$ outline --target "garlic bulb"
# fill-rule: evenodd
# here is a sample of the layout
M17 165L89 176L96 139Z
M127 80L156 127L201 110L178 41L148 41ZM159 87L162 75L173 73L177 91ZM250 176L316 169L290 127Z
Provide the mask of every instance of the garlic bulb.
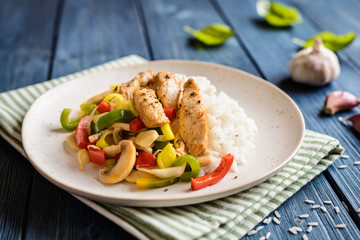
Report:
M340 67L338 59L336 55L330 50L323 46L321 38L317 38L314 43L314 46L302 50L297 53L291 60L289 64L290 73L293 80L297 82L313 85L320 86L324 85L328 83L340 75Z

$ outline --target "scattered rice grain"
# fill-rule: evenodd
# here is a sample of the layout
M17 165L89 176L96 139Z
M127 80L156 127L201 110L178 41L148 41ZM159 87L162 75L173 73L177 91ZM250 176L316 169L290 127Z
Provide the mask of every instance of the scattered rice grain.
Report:
M316 203L312 200L307 199L306 198L305 203L311 204L313 204Z
M343 201L341 201L342 204L347 212L349 213L349 209L345 202Z
M360 213L360 208L355 211L358 213Z
M265 240L267 238L264 236L262 236L258 239L261 240Z
M252 230L250 231L249 231L247 235L250 236L255 234L258 232L256 230Z
M271 234L271 232L267 232L266 236L266 240L268 240L270 238Z
M273 221L278 225L281 223L279 219L277 217L273 217Z
M328 200L323 201L324 205L325 204L331 205L332 203L332 201Z
M340 210L338 206L335 206L334 209L337 215L340 211Z
M296 231L301 232L302 232L302 228L296 226L294 227L293 227Z
M341 165L337 167L340 169L348 168L347 167L347 165Z
M336 224L336 228L345 228L346 226L346 224Z
M257 233L258 232L264 228L264 226L258 226L256 229Z
M314 226L309 226L307 229L307 233L310 233L312 231L313 227Z
M289 228L288 231L294 235L298 234L297 233L297 231L293 228Z
M309 214L303 214L299 216L300 218L305 219L303 218L308 218L309 216Z
M355 160L354 165L360 165L360 161L356 161Z
M281 216L279 212L277 211L274 212L274 213L277 218L280 218Z
M318 226L319 225L318 222L308 222L308 226Z
M306 234L303 234L302 236L302 240L308 240L308 238Z
M313 204L312 209L315 209L320 208L320 205L314 205Z
M350 157L347 155L341 155L341 158L348 159Z
M320 208L325 214L327 211L327 209L323 206L321 206Z

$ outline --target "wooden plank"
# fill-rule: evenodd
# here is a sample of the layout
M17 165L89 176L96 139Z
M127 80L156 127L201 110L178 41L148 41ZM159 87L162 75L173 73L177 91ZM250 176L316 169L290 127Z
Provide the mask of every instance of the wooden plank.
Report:
M100 5L98 1L93 0L89 1L85 0L79 1L66 1L64 10L60 27L58 42L54 63L53 78L71 73L131 54L137 54L145 58L149 57L145 40L134 4L132 1L127 1L121 2L113 0L102 1Z
M267 232L271 232L271 239L300 239L305 232L309 239L357 239L360 232L357 228L354 222L350 221L347 212L331 187L328 185L324 175L319 175L311 183L304 186L301 191L297 192L293 197L289 199L277 210L281 215L279 225L274 223L274 221L267 225L262 223L255 227L264 226L264 228L255 235L245 237L242 239L258 239L262 236L266 235ZM316 209L312 209L310 204L304 203L307 199L315 201L315 203L325 207L327 212L324 213L320 208ZM319 222L318 226L314 227L310 233L306 233L307 227L307 222ZM291 234L288 229L295 226L303 230L296 235ZM337 229L335 224L340 224L342 223L346 224L346 228L342 229ZM334 207L338 206L340 210L339 214L336 214ZM303 214L308 214L309 218L299 218ZM324 204L323 201L331 201L333 204ZM269 216L274 217L274 212Z
M291 39L297 37L304 39L308 36L317 32L311 21L308 21L306 15L302 24L289 29L275 29L270 27L263 23L256 13L254 1L242 1L241 4L231 0L229 1L217 1L235 28L239 32L240 38L258 65L260 70L267 79L287 92L295 101L303 112L305 119L307 128L331 135L336 136L347 150L346 153L352 157L350 161L341 159L335 162L329 169L333 182L337 182L338 179L343 179L338 186L344 196L351 201L351 210L357 209L360 205L359 198L354 196L360 192L358 184L352 184L352 182L359 182L359 168L353 165L353 161L360 155L358 150L359 140L353 133L343 125L338 122L337 117L345 114L340 114L330 117L326 117L321 114L321 110L325 97L329 92L340 89L350 91L360 96L360 89L354 88L358 80L359 71L341 56L340 57L342 72L339 78L334 82L322 88L318 88L301 85L289 80L288 63L291 58L297 51L297 47L292 44ZM336 167L347 162L349 166L344 172ZM359 222L359 217L352 212L352 216ZM346 114L346 116L359 111L357 109ZM239 11L246 8L246 11ZM241 29L244 34L240 34Z
M53 33L52 29L56 10L56 1L51 2L38 0L34 1L12 0L1 0L0 17L0 92L39 82L45 81L47 78ZM0 239L20 239L24 234L24 223L26 222L29 196L34 170L29 162L3 139L1 137L0 145Z
M234 37L229 39L224 45L215 47L207 47L196 41L187 33L182 29L186 25L196 29L200 29L212 23L224 23L224 22L209 1L173 1L157 0L155 1L142 1L142 7L144 15L144 20L148 33L154 60L175 58L178 59L186 59L213 62L238 68L254 74L258 74L252 63L249 59L245 52Z
M130 54L137 54L148 58L147 48L137 14L135 6L132 1L112 1L108 0L103 2L93 1L66 1L63 10L53 66L52 78L70 73ZM36 173L29 205L29 214L26 229L26 239L116 239L120 238L135 239L124 230L94 211L66 192L58 188Z
M360 9L360 2L357 0L353 0L337 1L331 0L333 1L305 1L297 2L296 5L302 12L313 24L319 31L331 31L337 34L345 34L349 32L360 32L360 25L359 23L360 19L359 15ZM342 51L338 53L345 59L349 58L359 69L360 67L360 39L358 36L349 46ZM316 9L326 9L326 11L316 11Z

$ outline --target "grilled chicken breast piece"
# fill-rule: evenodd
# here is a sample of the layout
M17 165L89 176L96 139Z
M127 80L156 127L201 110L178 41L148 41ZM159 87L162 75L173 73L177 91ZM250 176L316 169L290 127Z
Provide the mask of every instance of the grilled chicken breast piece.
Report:
M132 100L133 98L133 94L137 88L138 89L140 87L144 87L153 82L156 75L156 71L155 73L153 70L149 70L145 72L142 72L136 75L135 78L128 82L121 85L120 84L119 93L123 95L126 100Z
M179 95L182 89L182 79L181 79L174 74L170 72L164 72L166 71L162 72L158 72L156 76L155 77L155 87L156 93L164 107L177 106L177 102L179 97Z
M136 89L133 96L134 106L141 120L142 120L146 127L151 128L158 127L164 124L169 122L169 120L166 116L163 108L155 93L155 91L146 87L144 88L140 88Z
M208 142L208 122L199 88L191 77L184 85L183 93L183 97L181 101L181 106L179 112L179 132L182 139L185 143L186 147L186 151L190 154L196 157L201 155L205 153L207 148Z

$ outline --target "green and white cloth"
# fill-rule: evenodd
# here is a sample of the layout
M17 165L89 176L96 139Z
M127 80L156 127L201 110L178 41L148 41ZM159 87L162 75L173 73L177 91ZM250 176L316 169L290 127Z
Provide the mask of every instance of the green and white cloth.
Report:
M277 174L263 183L243 192L224 198L209 202L186 206L166 208L133 208L95 202L81 197L75 196L80 200L111 220L124 228L135 236L142 239L237 239L243 236L303 186L323 171L339 157L344 149L340 146L339 141L329 136L307 130L300 150L290 163ZM73 74L23 88L10 91L0 94L0 134L21 153L27 157L22 147L21 130L22 121L27 110L37 97L48 90L64 82L69 81L83 75L91 74L95 72L137 64L146 63L145 59L132 55L113 61Z

